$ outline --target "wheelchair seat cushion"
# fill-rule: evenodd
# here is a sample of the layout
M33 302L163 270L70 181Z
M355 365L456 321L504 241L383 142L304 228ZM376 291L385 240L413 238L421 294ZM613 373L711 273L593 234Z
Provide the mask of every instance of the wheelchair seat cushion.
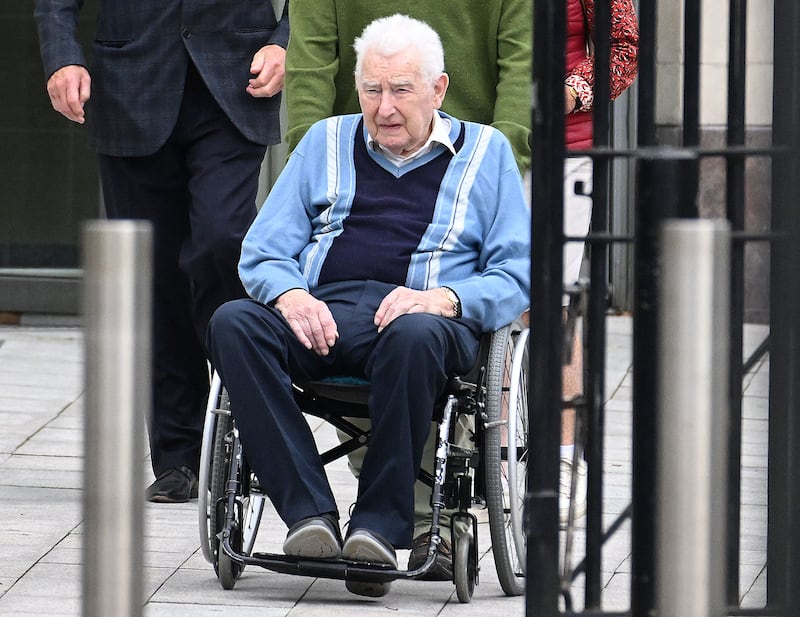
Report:
M368 405L369 391L369 381L360 378L344 376L334 376L325 378L321 380L309 381L301 386L302 390L308 394L345 403L364 406Z

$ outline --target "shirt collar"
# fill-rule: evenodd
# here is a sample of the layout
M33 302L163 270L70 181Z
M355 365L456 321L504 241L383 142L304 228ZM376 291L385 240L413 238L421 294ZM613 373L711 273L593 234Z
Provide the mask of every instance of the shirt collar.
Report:
M454 156L456 152L450 136L451 122L448 118L441 116L438 112L434 112L433 125L431 133L423 146L410 155L404 156L394 154L383 148L376 142L372 136L368 134L367 142L369 147L375 151L380 153L397 166L400 167L413 161L431 151L437 143L444 145Z

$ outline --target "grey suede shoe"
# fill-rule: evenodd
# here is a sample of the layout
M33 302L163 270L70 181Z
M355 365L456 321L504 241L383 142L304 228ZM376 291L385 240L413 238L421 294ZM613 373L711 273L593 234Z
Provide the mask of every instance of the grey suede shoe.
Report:
M287 534L283 547L284 553L292 556L325 559L332 559L339 558L342 553L342 541L337 519L330 513L306 518L293 525Z
M384 538L378 534L365 529L354 529L348 536L342 549L342 557L346 559L359 562L388 564L397 569L396 553L392 545ZM381 597L387 594L391 586L391 582L367 582L346 580L346 589L354 594L371 597Z

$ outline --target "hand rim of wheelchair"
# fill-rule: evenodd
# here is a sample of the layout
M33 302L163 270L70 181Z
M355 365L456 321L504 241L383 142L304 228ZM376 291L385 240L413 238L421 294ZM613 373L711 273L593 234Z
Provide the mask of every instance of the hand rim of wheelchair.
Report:
M526 490L526 472L519 473L517 466L527 466L528 453L527 378L528 327L518 320L512 324L494 333L492 337L488 361L485 440L486 491L487 505L495 566L502 589L509 596L521 595L525 589L525 571L526 539L522 529L522 507ZM508 393L507 408L512 410L511 417L503 417L504 393ZM508 441L503 458L502 433L505 427ZM511 483L504 471L515 474L515 483ZM513 451L519 456L508 456ZM512 430L511 419L515 422ZM523 443L516 442L519 437Z
M210 442L213 438L217 415L214 411L217 406L217 401L221 385L221 379L215 370L212 376L209 395L204 420L204 425L198 479L198 519L200 535L200 542L203 556L208 563L214 563L212 540L213 532L209 532L209 500L210 480L209 482L212 448Z
M516 552L524 575L526 572L525 537L523 529L522 511L518 508L510 508L512 531ZM520 332L514 343L511 372L512 375L520 374L523 369L522 362L527 360L527 350L526 346L529 333L527 328ZM509 406L508 427L517 427L519 407L517 403L520 395L520 387L519 380L511 379L509 394ZM518 487L520 480L526 480L518 475L518 462L517 457L507 456L508 464L508 478L510 494L514 491L511 487ZM517 430L509 431L509 439L513 438L513 451L517 452ZM508 443L508 451L512 451L512 444ZM523 445L527 450L527 444Z
M220 571L219 547L220 543L215 527L217 502L222 496L213 499L214 479L211 473L212 457L217 445L218 431L224 420L231 418L228 398L221 396L224 392L219 376L214 372L210 387L209 402L207 406L201 452L200 471L198 475L198 506L201 549L206 560L211 563L225 588L231 588L242 571L224 573ZM241 540L243 552L250 553L254 545L265 503L266 496L251 492L246 499L238 498L236 503L246 514ZM223 578L234 581L226 584ZM232 418L228 423L232 425Z
M220 411L216 402L222 387L219 377L214 373L211 393L207 407L199 479L200 496L198 502L201 546L204 557L217 568L215 562L215 543L226 557L243 566L249 564L256 565L278 572L338 579L348 579L369 582L388 582L393 580L422 578L434 565L436 552L435 547L441 536L432 527L429 548L425 562L416 570L405 570L395 569L385 564L368 564L339 560L320 560L294 557L276 553L251 553L256 533L243 539L244 549L240 553L231 544L229 525L220 534L220 538L212 537L209 527L209 471L212 464L210 443L217 414L230 412ZM528 331L521 323L516 322L497 331L490 336L490 356L492 348L502 349L502 366L498 369L502 379L506 366L506 352L505 347L510 339L517 342L517 361L512 363L515 368L511 376L516 383L515 375L524 375L527 367L522 364L526 358L523 354ZM520 574L509 570L515 565L506 563L498 566L496 533L492 532L492 542L496 566L503 591L508 595L517 595L521 593L518 579L508 583L508 576L520 578ZM510 554L508 543L515 544L513 551L518 556L525 551L524 537L521 533L521 517L513 517L520 532L500 539L502 555ZM473 542L475 584L477 581L477 522ZM455 555L459 542L453 542L454 564L464 562ZM458 599L462 601L469 595L462 584ZM489 507L490 529L496 516ZM477 413L481 423L492 418ZM460 577L469 587L470 575ZM524 591L524 571L520 580ZM266 499L265 495L255 494L262 500ZM474 514L463 512L468 516L474 520ZM499 416L498 411L493 414L496 421ZM457 584L455 571L453 582ZM522 343L518 342L522 332Z

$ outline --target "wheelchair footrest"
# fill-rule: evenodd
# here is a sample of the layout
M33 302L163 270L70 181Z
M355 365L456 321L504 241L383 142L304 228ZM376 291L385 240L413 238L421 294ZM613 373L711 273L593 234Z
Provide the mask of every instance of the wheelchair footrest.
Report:
M389 564L360 563L342 559L316 559L292 556L275 553L255 553L251 556L237 555L245 564L258 566L275 572L313 577L343 580L355 580L361 582L388 582L401 578L409 578L407 571L395 569Z

